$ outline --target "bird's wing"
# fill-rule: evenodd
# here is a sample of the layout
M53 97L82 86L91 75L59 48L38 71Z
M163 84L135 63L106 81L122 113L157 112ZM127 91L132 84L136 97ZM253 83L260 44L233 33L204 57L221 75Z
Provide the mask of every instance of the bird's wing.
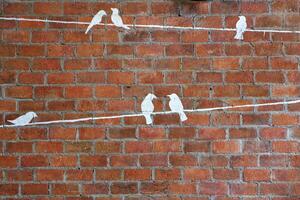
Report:
M180 100L179 101L177 100L171 100L169 103L169 105L172 111L178 111L179 112L183 110L183 106Z
M154 106L151 101L147 100L144 100L141 105L141 108L142 112L153 112L154 110Z
M23 116L20 116L13 120L7 120L10 122L16 124L22 123L24 121L25 115L21 115Z
M115 24L119 26L122 26L123 24L122 18L118 15L116 15L112 18L114 23Z

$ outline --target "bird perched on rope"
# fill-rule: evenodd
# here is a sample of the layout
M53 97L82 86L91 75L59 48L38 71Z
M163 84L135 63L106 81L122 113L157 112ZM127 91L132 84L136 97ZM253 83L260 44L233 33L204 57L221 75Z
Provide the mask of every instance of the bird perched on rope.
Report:
M128 26L124 25L123 21L119 14L119 10L116 8L111 8L112 11L111 20L115 26L116 25L118 27L120 27L126 29L131 29Z
M104 16L108 14L103 10L100 10L92 19L90 23L85 32L86 35L93 26L101 23L103 15Z
M166 95L170 98L169 104L169 108L170 106L171 111L178 113L180 117L180 120L183 121L187 120L187 116L185 115L184 110L182 103L180 99L177 95L177 94L174 93L170 95Z
M36 113L34 112L27 112L27 113L13 120L6 120L9 122L15 125L19 126L23 126L29 124L32 119L38 117Z
M246 17L244 16L239 16L239 19L237 23L236 24L236 34L234 38L239 40L243 40L243 38L244 40L243 35L247 28Z
M151 113L152 114L154 110L154 106L152 102L152 100L157 98L154 94L150 93L144 98L144 99L142 103L141 104L141 109L144 116L146 120L146 124L152 124L153 122L153 121L151 117Z

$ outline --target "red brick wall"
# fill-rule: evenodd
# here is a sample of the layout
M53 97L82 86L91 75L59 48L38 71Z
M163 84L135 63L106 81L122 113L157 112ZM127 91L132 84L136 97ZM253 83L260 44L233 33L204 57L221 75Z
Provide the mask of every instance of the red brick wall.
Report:
M0 163L0 196L4 199L102 200L106 199L123 200L151 199L198 200L295 200L300 198L300 153L299 104L286 106L282 105L262 108L252 108L189 114L187 122L180 123L177 115L154 116L154 126L146 126L142 117L70 124L0 129L1 150ZM177 93L183 101L184 107L190 109L230 105L259 103L297 99L300 94L299 56L300 52L300 34L259 33L247 32L243 42L233 40L235 32L165 30L142 28L126 31L110 27L96 27L88 35L84 34L86 26L33 22L0 21L0 71L1 92L0 109L3 122L27 111L35 111L39 116L38 121L118 114L139 111L141 101L147 93L153 92L160 98L155 101L156 111L168 110L166 94ZM104 9L110 14L110 7L119 7L126 23L188 26L193 25L207 27L234 27L240 13L246 16L249 27L260 29L289 29L300 30L299 0L243 1L239 4L235 1L207 1L179 6L170 1L149 1L93 2L83 1L79 3L57 1L53 2L35 1L1 1L1 16L42 18L78 21L88 21L100 9Z

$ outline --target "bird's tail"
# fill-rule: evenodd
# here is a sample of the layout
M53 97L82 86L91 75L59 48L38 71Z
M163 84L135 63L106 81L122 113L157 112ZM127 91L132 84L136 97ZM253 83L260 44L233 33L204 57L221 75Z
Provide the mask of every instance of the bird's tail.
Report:
M243 32L237 32L234 38L235 39L239 40L243 40Z
M150 115L146 115L146 113L144 116L146 120L146 124L149 125L147 124L152 124L153 120L152 122L152 119Z
M180 112L182 113L179 113L180 119L182 121L184 121L188 119L185 113L184 112Z
M86 35L92 27L94 25L90 24L87 28L85 32Z
M14 123L14 120L7 120L8 122L13 123Z
M122 28L127 29L129 30L130 28L128 26L124 25L123 24Z

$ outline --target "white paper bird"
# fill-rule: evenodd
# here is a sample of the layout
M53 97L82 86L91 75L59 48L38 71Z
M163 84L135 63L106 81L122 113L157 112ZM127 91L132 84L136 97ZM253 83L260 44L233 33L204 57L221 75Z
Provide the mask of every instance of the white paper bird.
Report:
M154 110L154 106L152 102L152 100L157 98L154 94L150 93L144 98L144 99L142 103L141 104L141 109L144 116L146 120L146 124L152 124L153 122L153 121L151 117L151 113L152 114Z
M115 26L116 25L117 27L121 27L126 29L130 29L128 26L124 25L122 18L119 16L119 10L116 8L111 8L112 11L111 20Z
M180 117L180 120L183 121L187 120L187 116L185 115L184 110L182 103L180 99L177 95L173 93L174 94L168 95L167 95L170 99L169 104L169 108L170 106L171 111L178 113Z
M32 119L36 117L38 117L36 113L34 112L27 112L27 113L13 120L6 120L9 122L15 125L19 126L23 126L29 124Z
M244 38L243 39L243 34L246 30L247 28L246 17L244 16L239 16L239 19L237 23L236 24L236 34L234 38L239 40L243 40Z
M85 32L86 35L93 26L101 23L103 15L104 16L108 14L103 10L100 10L92 19L90 23Z

